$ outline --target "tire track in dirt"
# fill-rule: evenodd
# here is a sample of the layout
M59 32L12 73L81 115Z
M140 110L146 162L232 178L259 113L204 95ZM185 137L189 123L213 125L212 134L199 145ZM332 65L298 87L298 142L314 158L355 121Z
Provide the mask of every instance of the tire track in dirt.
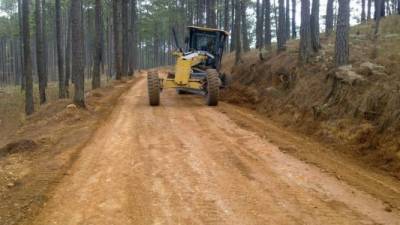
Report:
M150 107L147 100L146 81L142 78L120 100L110 117L96 133L93 138L82 151L81 155L69 173L56 189L53 197L35 220L33 224L94 224L98 225L119 224L123 225L134 224L399 224L400 214L395 208L391 213L387 211L382 201L345 183L322 171L318 167L310 165L280 151L278 147L250 131L243 129L225 115L214 108L206 107L202 97L187 95L176 95L173 90L164 91L160 107Z

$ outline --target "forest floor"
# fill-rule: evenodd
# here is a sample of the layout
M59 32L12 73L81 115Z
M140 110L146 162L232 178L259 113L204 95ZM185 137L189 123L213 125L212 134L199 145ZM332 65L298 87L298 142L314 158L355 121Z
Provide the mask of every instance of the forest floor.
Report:
M90 123L81 117L78 131L63 143L83 143L75 150L47 150L47 158L36 159L35 164L43 163L48 167L47 172L26 176L7 188L13 193L15 198L2 198L0 224L13 224L11 218L20 219L17 215L32 211L31 204L21 208L26 211L14 212L14 216L4 217L4 209L19 204L20 198L43 202L30 214L17 221L21 224L122 224L337 224L400 224L400 184L398 180L364 168L350 158L304 136L290 132L254 111L222 102L218 107L206 107L202 97L190 95L177 95L174 90L163 91L160 107L149 107L148 102L144 73L128 83L115 86L127 91L118 98L107 99L109 106L92 136L84 127L91 127ZM17 194L39 189L28 185L37 179L43 187L47 181L55 183L48 190L26 196ZM51 175L52 170L63 172L58 176ZM23 158L22 152L10 158ZM7 163L10 168L19 163ZM106 102L101 96L100 106ZM64 125L64 116L58 121ZM57 148L63 148L63 144L56 144ZM80 113L70 112L69 117ZM69 161L71 151L74 159ZM92 107L96 105L91 99Z

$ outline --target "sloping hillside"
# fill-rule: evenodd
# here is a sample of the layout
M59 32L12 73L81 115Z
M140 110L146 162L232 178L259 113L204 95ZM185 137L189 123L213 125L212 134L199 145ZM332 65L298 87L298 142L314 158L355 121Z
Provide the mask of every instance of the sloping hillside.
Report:
M269 53L264 53L264 60L260 60L257 51L249 52L243 56L243 62L237 66L233 66L234 54L228 55L223 62L224 72L233 74L233 85L223 93L223 98L229 102L253 108L274 120L303 133L313 136L326 143L342 149L352 157L358 157L370 165L383 169L400 178L400 16L392 16L382 20L378 41L373 41L373 23L352 27L350 51L350 65L336 70L333 65L334 43L334 36L330 37L321 36L322 48L318 55L315 55L309 64L302 66L298 65L298 40L289 41L287 51L278 55L273 50Z

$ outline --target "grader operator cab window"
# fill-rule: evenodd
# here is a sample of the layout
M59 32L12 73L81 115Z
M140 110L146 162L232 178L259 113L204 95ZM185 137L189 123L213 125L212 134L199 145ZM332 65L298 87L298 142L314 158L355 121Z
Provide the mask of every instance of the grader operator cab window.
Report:
M196 33L192 36L191 49L202 51L208 51L210 54L215 55L216 51L216 43L217 39L216 35L199 32L200 33Z

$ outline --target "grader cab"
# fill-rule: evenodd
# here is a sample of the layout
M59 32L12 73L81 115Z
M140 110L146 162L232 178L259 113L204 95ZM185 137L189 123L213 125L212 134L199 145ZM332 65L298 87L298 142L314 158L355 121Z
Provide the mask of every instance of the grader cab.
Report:
M229 81L229 77L219 72L226 40L229 34L222 30L190 26L188 27L189 35L185 40L186 45L184 50L177 45L179 51L174 53L176 57L176 62L174 72L170 72L166 78L160 78L158 72L152 71L148 73L148 88L149 102L151 106L158 106L160 103L160 93L163 89L170 88L175 88L178 94L188 93L197 94L205 96L207 106L214 106L218 105L219 91L228 85Z

